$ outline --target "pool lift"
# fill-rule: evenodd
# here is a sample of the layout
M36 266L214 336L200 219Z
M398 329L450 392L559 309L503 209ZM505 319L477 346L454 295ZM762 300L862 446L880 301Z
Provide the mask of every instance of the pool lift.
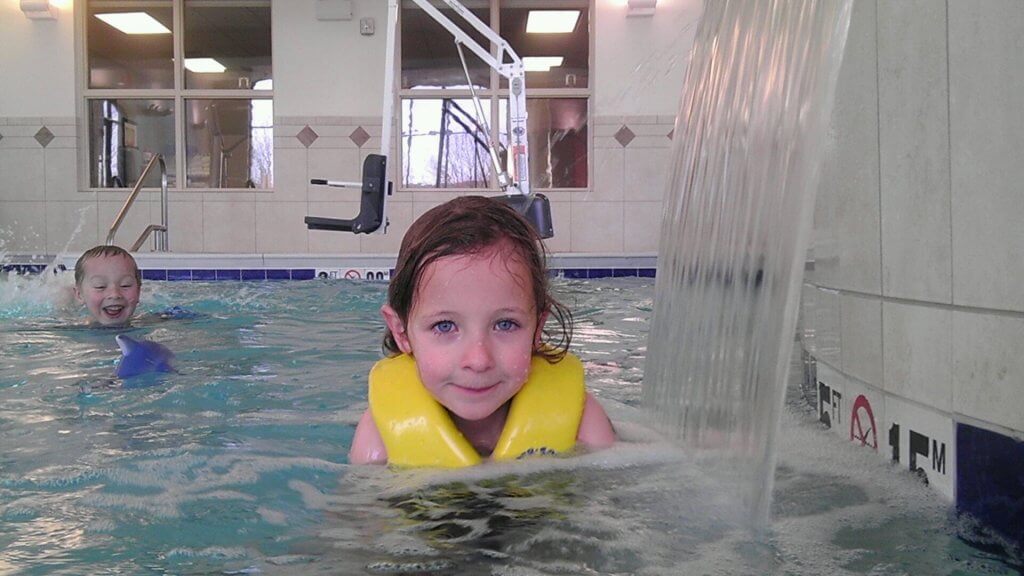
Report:
M501 168L493 138L488 129L488 150L492 166L503 195L495 197L514 208L531 223L543 239L554 236L549 200L545 195L534 193L530 187L524 64L508 43L456 0L440 0L498 48L496 57L470 37L428 0L411 0L454 37L480 123L486 128L482 106L471 81L462 47L466 46L483 61L509 81L509 160L514 178ZM392 193L392 184L387 177L387 160L390 150L394 94L393 70L399 0L388 0L387 38L382 131L380 154L369 154L363 163L362 182L345 182L311 178L311 184L362 189L360 211L354 219L307 216L305 222L309 230L329 230L371 234L385 234L387 229L387 199Z

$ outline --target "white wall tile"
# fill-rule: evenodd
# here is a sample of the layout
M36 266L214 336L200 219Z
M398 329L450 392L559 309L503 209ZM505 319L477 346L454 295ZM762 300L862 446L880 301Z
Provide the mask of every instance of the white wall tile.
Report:
M816 347L815 354L820 360L829 364L838 370L842 368L841 347L841 302L839 293L832 290L816 289L814 300L813 309L809 317L815 331L814 338Z
M361 182L361 170L359 149L354 148L309 148L308 153L308 170L307 175L309 179L321 179L350 182ZM343 188L309 185L307 179L308 193L308 198L310 202L353 201L359 202L360 189L356 188Z
M306 201L308 197L309 181L307 173L307 153L305 149L275 148L274 165L274 193L269 195L257 195L257 202L265 202Z
M34 148L14 149L0 149L0 200L35 201L44 200L44 149L38 146Z
M814 245L816 258L821 254L814 277L824 285L879 295L881 287L878 143L875 17L875 2L854 2L845 55L839 75L835 100L821 173L818 196L823 204L817 215L826 215L826 222L815 222L815 228L831 227L827 235L815 234L816 242L830 239L831 246Z
M952 406L951 310L945 308L886 302L883 306L884 348L884 389L893 394L949 412Z
M77 176L77 149L52 149L48 147L44 153L44 177L45 197L47 201L89 201L95 194L80 193L78 189Z
M992 0L984 3L950 2L949 36L950 128L952 153L953 301L958 304L1024 311L1024 216L1024 194L1021 187L1024 177L1021 152L1024 148L1024 113L1021 104L1024 84L1024 3L1010 0Z
M46 204L47 253L56 254L65 251L84 251L101 243L104 239L98 237L97 202L51 202Z
M949 174L949 148L946 31L946 4L929 0L878 3L878 68L883 290L887 296L951 303L951 266Z
M841 342L842 372L873 385L880 387L882 382L882 347L881 302L876 299L843 294L840 298L841 324Z
M552 221L554 230L554 237L544 240L545 245L550 253L571 251L572 245L572 202L558 202L552 201L550 204Z
M0 252L21 253L46 253L46 203L39 201L29 202L0 200Z
M659 201L651 202L631 201L624 204L624 249L625 253L646 252L658 252L659 244L663 216L662 203Z
M626 200L649 201L655 201L660 203L663 199L672 157L670 148L660 148L636 149L631 146L625 149L625 165L624 196Z
M983 421L1010 428L1017 431L1024 431L1024 356L1021 352L1021 344L1024 340L1024 318L1013 316L955 311L952 316L953 392L953 405L956 412Z
M592 158L594 179L591 186L591 191L587 197L592 201L621 201L624 197L624 150L620 148L594 149Z
M168 211L168 243L171 252L184 253L198 253L203 252L204 244L204 214L202 201L188 200L190 201L175 201L169 202Z
M623 251L623 204L619 202L577 202L572 206L572 252L604 252L617 253Z
M255 251L255 203L251 201L217 201L205 200L203 204L204 218L204 252L221 253L249 253Z
M306 225L304 221L308 209L306 202L262 202L256 204L256 251L260 253L304 253L308 251L308 237Z

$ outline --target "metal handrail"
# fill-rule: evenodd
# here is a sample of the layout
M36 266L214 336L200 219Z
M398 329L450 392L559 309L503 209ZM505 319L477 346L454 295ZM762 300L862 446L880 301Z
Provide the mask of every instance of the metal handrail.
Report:
M160 232L166 232L166 227L158 224L150 224L142 233L132 246L129 248L129 252L136 252L142 245L150 234L155 231Z
M116 233L141 190L143 182L154 165L159 163L161 179L161 225L151 225L140 238L141 242L154 230L158 232L154 237L155 251L168 251L167 231L168 209L168 181L165 162L161 154L154 154L149 161L138 178L131 192L118 213L109 229L106 239L106 245L112 245ZM138 240L131 251L136 251L141 244Z

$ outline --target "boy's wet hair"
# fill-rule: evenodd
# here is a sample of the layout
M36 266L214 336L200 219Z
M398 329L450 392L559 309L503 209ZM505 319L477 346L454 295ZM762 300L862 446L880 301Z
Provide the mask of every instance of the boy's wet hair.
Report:
M539 326L543 333L541 347L533 352L552 362L558 362L569 349L573 325L570 311L551 296L546 265L546 250L538 233L522 216L509 206L495 199L479 196L462 196L433 208L422 215L412 224L402 240L395 270L388 287L388 303L403 322L407 322L423 272L431 263L444 257L476 254L506 241L512 253L522 261L529 274L529 288L533 293L538 319L546 310L558 325L553 333ZM397 355L401 352L389 328L384 335L383 349L386 355Z
M118 246L112 245L99 245L84 252L77 261L75 265L75 284L79 285L85 280L85 274L84 265L88 260L99 257L122 256L128 259L131 263L134 270L134 275L137 283L141 285L141 273L133 256L126 250Z

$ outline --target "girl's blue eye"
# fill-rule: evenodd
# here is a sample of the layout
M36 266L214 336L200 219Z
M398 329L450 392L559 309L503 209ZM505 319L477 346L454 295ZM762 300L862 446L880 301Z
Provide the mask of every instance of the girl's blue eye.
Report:
M495 327L500 331L507 331L512 330L518 327L518 323L513 320L504 319L506 320L500 320L496 323Z
M449 333L455 329L455 324L450 321L439 321L434 326L434 330L440 333Z

